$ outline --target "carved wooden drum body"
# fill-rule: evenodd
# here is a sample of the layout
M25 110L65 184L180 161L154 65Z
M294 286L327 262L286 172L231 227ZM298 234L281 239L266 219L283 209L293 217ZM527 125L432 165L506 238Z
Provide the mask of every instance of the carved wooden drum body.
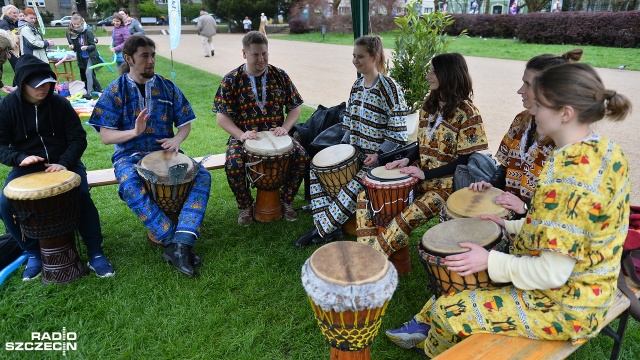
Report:
M331 347L331 359L352 360L361 360L370 359L369 347L379 330L383 315L397 285L397 274L395 269L381 253L367 245L355 242L336 241L323 246L316 250L303 266L301 275L303 285L308 296L317 322L324 336Z
M508 243L504 240L500 227L492 221L475 218L460 218L441 223L429 229L423 236L418 248L419 255L430 280L431 291L436 297L459 290L470 290L480 287L489 287L494 286L489 277L488 272L484 271L463 277L454 272L450 272L443 263L444 258L449 255L459 254L469 250L465 248L461 248L458 244L465 242L471 242L490 250L504 251Z
M24 235L39 240L42 260L42 283L69 283L87 274L88 270L80 260L74 241L74 232L78 225L80 216L79 194L80 176L70 171L64 170L56 172L38 172L22 176L11 181L4 189L4 194L11 203L15 217Z
M280 219L283 215L279 192L280 187L285 184L289 171L290 163L294 153L294 145L292 139L288 135L282 136L276 136L270 131L257 132L259 139L255 140L245 140L244 145L244 151L247 161L245 165L248 181L257 189L256 200L254 206L253 215L256 220L262 222L268 222Z

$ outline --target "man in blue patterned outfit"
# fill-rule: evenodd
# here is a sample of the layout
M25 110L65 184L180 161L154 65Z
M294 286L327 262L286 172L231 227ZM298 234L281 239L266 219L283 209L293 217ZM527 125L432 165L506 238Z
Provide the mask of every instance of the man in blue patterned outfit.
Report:
M197 176L178 218L177 223L173 223L156 204L150 195L146 192L143 180L134 167L145 156L151 152L160 150L179 151L181 143L187 138L191 129L191 122L195 120L195 115L188 101L174 83L154 72L155 62L155 43L145 35L131 36L124 44L123 55L126 62L123 66L123 74L110 84L97 103L89 123L99 130L102 141L106 144L114 144L115 151L112 157L116 177L119 182L119 195L134 212L152 234L166 247L163 258L174 265L181 272L189 276L195 275L195 268L201 264L201 259L194 253L192 248L200 232L209 196L211 179L210 175L206 169L199 167ZM174 125L178 131L174 136Z

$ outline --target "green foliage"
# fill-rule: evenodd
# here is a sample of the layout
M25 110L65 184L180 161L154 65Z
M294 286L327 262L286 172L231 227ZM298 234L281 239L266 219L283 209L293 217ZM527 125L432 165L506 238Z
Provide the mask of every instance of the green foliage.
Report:
M156 17L158 18L163 15L166 15L167 10L159 7L152 1L146 1L144 2L139 2L138 7L140 17Z
M445 52L455 37L448 37L443 30L454 22L451 16L445 13L437 12L421 15L415 7L415 0L403 6L408 10L406 15L395 20L400 30L395 39L394 50L391 61L392 66L387 65L391 77L398 82L403 89L407 103L410 107L410 113L417 110L429 90L429 85L425 78L429 70L430 61L434 56Z

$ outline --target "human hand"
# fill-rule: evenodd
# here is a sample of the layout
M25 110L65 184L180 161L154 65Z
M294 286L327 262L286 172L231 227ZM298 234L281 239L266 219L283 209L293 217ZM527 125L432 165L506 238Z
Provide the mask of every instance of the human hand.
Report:
M486 189L492 188L493 186L491 183L483 181L479 181L481 182L476 182L469 185L469 189L473 191L482 191Z
M112 53L116 52L115 51L115 49L111 47L110 46L109 51Z
M503 193L495 198L494 203L501 205L506 209L513 211L519 214L523 214L527 212L524 208L524 202L515 195L511 193L507 192L503 192Z
M376 165L377 163L378 154L368 154L364 161L364 165L370 167Z
M399 168L403 168L409 165L409 159L407 158L402 158L404 159L396 160L395 160L385 165L385 169L390 170L390 169Z
M279 136L283 136L288 134L288 130L287 130L283 127L275 127L277 128L272 128L269 130L275 134L273 135Z
M69 45L70 50L74 50L74 45Z
M47 40L48 43L50 47L55 45L55 44L54 40Z
M135 128L134 126L134 131L136 135L137 136L144 132L145 131L147 122L150 117L148 113L148 109L144 108L140 113L136 119Z
M29 156L22 161L19 166L28 166L34 164L38 162L45 161L45 159L41 157L33 155L32 155L30 156Z
M450 255L444 258L445 262L444 264L448 270L458 273L461 276L467 276L478 272L487 270L488 266L488 260L489 252L481 246L474 243L460 243L459 246L463 248L467 248L471 250L462 254Z
M498 225L503 228L505 227L504 219L501 218L494 215L480 215L477 217L484 220L488 220L492 221Z
M425 178L425 173L419 168L415 166L407 166L409 167L405 167L400 170L400 173L409 175L412 177L419 178L417 179L424 180Z
M252 131L247 131L243 133L239 140L243 142L247 140L258 140L259 137L258 136L256 131L254 130L250 130Z
M81 46L81 50L87 50L88 46Z
M45 168L45 172L55 172L64 170L68 169L64 166L59 164L45 164L46 170Z
M174 152L178 152L181 144L182 140L176 137L172 137L174 138L166 138L158 140L155 141L160 144L161 144L161 147L165 150Z
M2 87L2 90L6 93L10 93L16 90L17 87L12 87L8 85L6 85Z

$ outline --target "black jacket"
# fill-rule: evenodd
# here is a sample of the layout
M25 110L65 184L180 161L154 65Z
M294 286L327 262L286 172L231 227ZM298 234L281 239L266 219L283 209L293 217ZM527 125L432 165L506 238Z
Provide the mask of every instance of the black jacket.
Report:
M0 20L0 29L6 30L9 31L16 29L18 27L18 23L17 21L13 21L9 16L4 16L2 20Z
M56 78L48 63L44 63L33 55L24 55L19 58L16 64L16 78L17 90L9 94L0 101L0 162L8 166L18 166L28 156L35 155L44 158L46 163L53 164L59 164L69 168L76 166L87 146L86 133L77 114L67 99L53 92L53 85L48 96L38 105L30 104L21 97L24 80L32 74L38 72L46 72ZM42 163L30 165L44 167Z

